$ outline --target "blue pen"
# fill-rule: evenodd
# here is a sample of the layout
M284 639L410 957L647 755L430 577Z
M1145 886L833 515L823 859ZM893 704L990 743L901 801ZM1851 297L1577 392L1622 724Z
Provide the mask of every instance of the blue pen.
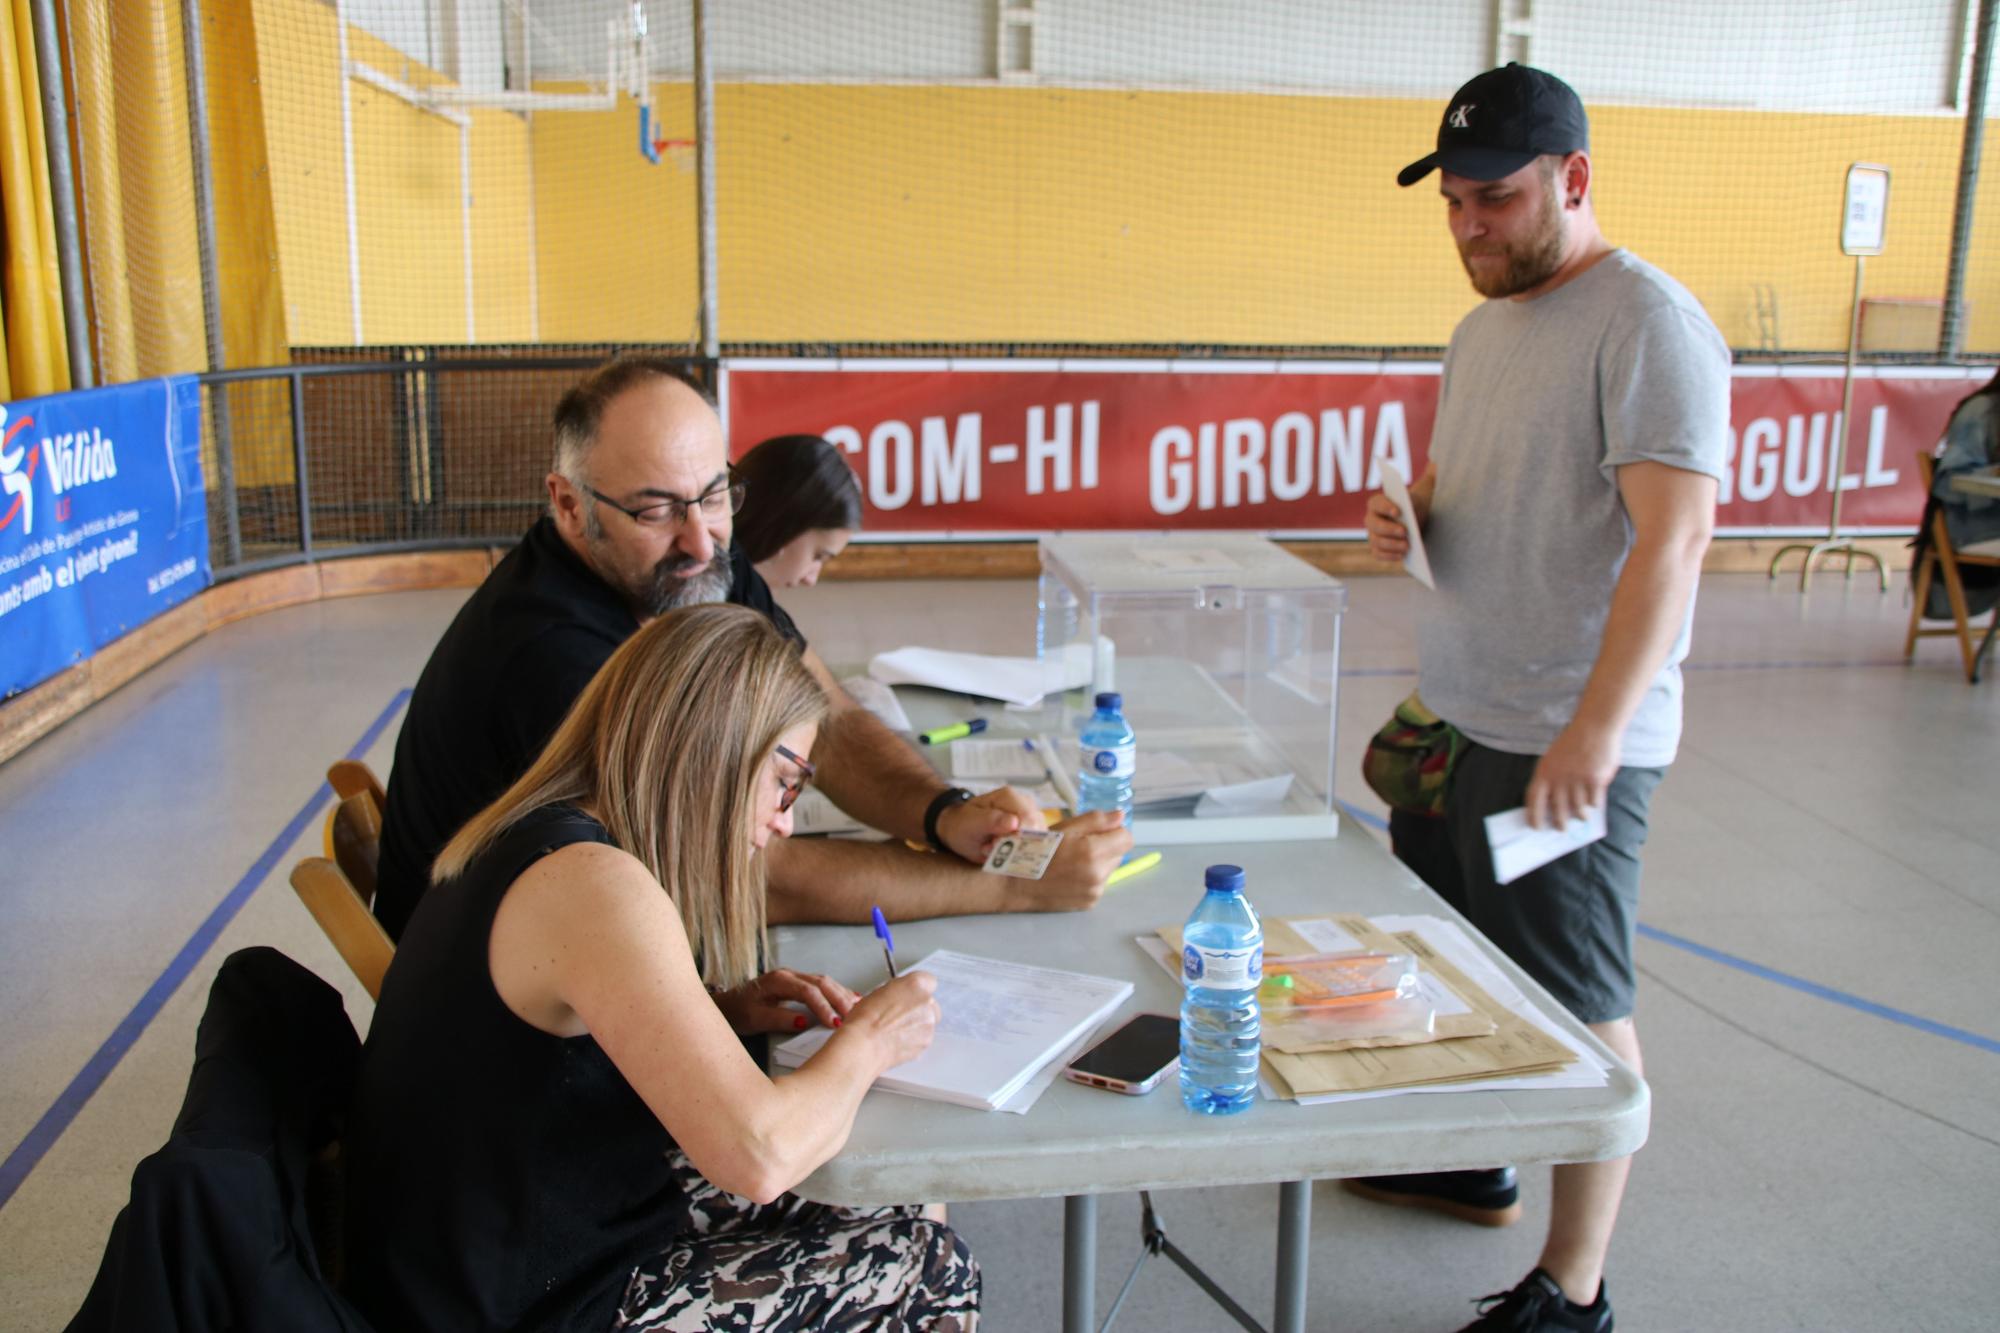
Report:
M899 976L893 957L893 940L888 925L879 907L871 907L874 932L882 942L888 971L891 979L895 979Z

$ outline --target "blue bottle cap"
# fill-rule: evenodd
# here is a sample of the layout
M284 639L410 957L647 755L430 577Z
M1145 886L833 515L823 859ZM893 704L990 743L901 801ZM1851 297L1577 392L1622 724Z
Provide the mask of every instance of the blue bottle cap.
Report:
M1241 892L1245 884L1245 873L1241 866L1222 864L1208 867L1205 874L1205 887L1208 892Z
M1095 705L1098 710L1116 712L1122 710L1122 694L1112 691L1097 693L1095 697Z

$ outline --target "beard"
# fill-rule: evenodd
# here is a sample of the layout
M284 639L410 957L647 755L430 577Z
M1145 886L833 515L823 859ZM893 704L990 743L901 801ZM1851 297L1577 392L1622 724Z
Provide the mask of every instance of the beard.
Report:
M722 602L727 599L733 578L730 550L718 545L712 558L704 565L689 556L668 556L657 563L643 587L629 590L644 616L651 617L684 607ZM688 571L696 568L701 572L690 575Z
M669 554L636 579L618 578L614 585L630 602L641 619L649 619L683 607L726 601L733 581L731 549L718 542L713 557L703 566L694 557ZM610 572L618 569L605 548L605 532L593 506L585 515L585 534L587 543L600 554L595 563L601 576L611 583ZM689 571L699 567L701 572L690 575Z
M1512 243L1500 244L1459 245L1460 258L1475 290L1483 297L1500 300L1539 287L1562 267L1565 238L1554 180L1550 181L1542 215L1532 231ZM1498 270L1476 267L1472 261L1475 256L1501 256L1506 262Z
M728 600L732 571L728 549L717 545L715 555L705 565L693 556L667 556L658 562L640 585L625 589L642 616L663 616L670 610ZM700 568L699 574L690 574L690 568Z

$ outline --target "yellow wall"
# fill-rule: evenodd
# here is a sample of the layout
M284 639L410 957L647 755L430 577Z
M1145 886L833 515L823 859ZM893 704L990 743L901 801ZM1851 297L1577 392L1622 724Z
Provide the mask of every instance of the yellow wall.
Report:
M368 344L467 341L461 133L455 124L363 81L349 82L355 149L355 203L361 274L362 340ZM347 197L342 149L338 34L332 8L315 0L254 0L288 329L293 345L352 345L355 340L348 256ZM471 111L473 332L482 343L530 338L529 239L527 129L520 117L498 111ZM351 24L348 33L350 57L414 88L439 78Z
M1399 191L1392 176L1432 140L1438 108L1430 101L992 87L725 85L717 90L721 319L725 342L1145 343L1299 345L1439 345L1472 300L1430 183ZM1869 263L1868 295L1935 298L1942 293L1961 123L1949 117L1866 117L1605 107L1595 114L1596 193L1606 233L1689 284L1736 347L1757 347L1756 286L1773 287L1785 349L1844 348L1853 268L1835 244L1845 167L1861 159L1893 170L1888 254ZM698 288L692 160L649 165L638 154L636 108L624 99L614 112L473 113L476 333L479 341L693 341ZM441 120L356 81L354 100L366 342L453 342L465 337L458 131ZM313 0L255 0L289 334L294 345L352 343L332 9ZM2000 351L2000 244L1986 239L1968 269L1969 348ZM354 29L353 56L413 85L433 77ZM656 90L666 136L692 136L689 90L677 83ZM2000 237L2000 171L1987 170L1980 202L1981 237Z
M663 154L660 164L650 164L639 152L637 105L624 98L611 112L536 112L531 125L542 341L552 342L639 341L696 341L698 289L695 183L691 154L680 164ZM665 85L656 91L656 104L666 127L661 137L692 139L692 101L687 85ZM575 92L573 85L549 85L545 92Z

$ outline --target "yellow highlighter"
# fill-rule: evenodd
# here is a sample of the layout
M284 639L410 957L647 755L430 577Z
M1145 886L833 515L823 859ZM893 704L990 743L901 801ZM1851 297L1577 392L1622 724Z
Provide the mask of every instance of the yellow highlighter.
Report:
M1162 854L1156 850L1134 858L1120 865L1111 872L1106 881L1106 889L1115 886L1124 880L1151 868L1162 859Z

